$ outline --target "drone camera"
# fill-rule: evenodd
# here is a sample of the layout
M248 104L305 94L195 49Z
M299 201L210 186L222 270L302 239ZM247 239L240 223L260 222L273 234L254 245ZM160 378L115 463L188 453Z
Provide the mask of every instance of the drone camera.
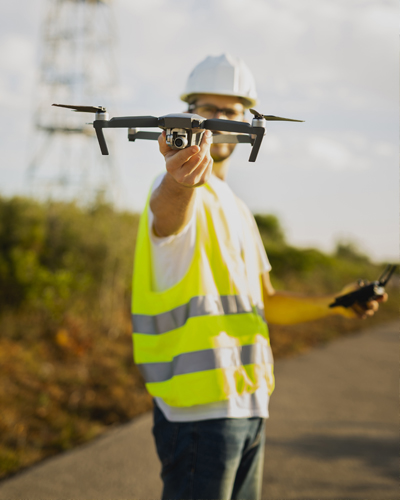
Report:
M183 149L187 146L188 142L187 138L179 136L174 139L173 144L177 149Z
M173 149L178 149L178 150L186 148L189 144L187 131L184 129L168 129L166 135L166 143Z

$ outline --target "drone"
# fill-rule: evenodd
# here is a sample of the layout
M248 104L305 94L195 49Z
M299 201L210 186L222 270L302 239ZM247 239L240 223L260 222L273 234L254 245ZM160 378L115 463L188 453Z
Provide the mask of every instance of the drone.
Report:
M160 132L144 131L140 129L157 127L166 131L166 142L172 149L179 150L195 145L199 145L206 129L218 133L213 134L213 143L227 143L231 144L242 143L250 143L252 147L249 162L255 162L266 130L266 121L280 121L303 122L303 120L288 119L271 115L264 115L253 109L249 109L253 116L251 126L248 122L221 119L215 118L207 119L197 114L189 113L168 114L160 117L148 116L133 116L115 117L110 119L105 107L99 106L80 106L60 104L52 104L56 106L71 109L76 112L95 113L93 124L102 154L107 155L109 154L103 130L105 128L128 128L128 140L133 142L138 139L151 140L157 140ZM219 132L228 132L223 135Z

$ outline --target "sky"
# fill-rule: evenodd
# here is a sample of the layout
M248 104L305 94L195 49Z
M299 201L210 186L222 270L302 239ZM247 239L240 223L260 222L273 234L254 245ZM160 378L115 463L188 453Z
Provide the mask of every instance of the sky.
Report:
M394 0L211 0L115 0L112 5L115 22L114 53L118 86L113 108L108 107L111 116L132 115L161 115L183 111L186 107L179 99L187 77L194 66L208 55L218 55L226 52L242 57L255 77L259 99L258 110L263 113L305 120L305 123L270 122L256 163L248 163L249 145L238 145L233 155L227 182L255 213L273 213L279 217L290 243L302 247L312 246L331 252L338 241L352 242L376 261L398 261L399 251L398 222L398 5ZM0 99L3 119L0 124L0 195L29 194L26 171L35 138L32 125L36 99L40 92L39 65L43 51L42 24L49 7L48 0L22 0L18 2L2 2L0 8ZM127 142L126 131L113 131L118 183L118 205L138 212L143 208L151 182L165 167L156 143L147 141ZM104 95L104 101L83 104L108 104L109 96Z

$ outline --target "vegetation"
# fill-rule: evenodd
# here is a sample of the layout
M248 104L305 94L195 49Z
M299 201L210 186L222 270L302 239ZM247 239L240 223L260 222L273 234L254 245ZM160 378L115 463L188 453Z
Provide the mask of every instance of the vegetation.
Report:
M122 423L151 408L152 403L132 359L130 315L130 295L133 255L139 215L117 211L100 199L84 209L75 203L55 202L44 203L25 198L0 199L0 396L2 403L0 417L0 478L44 458L94 438L112 425ZM273 281L276 287L311 293L324 293L340 290L343 285L359 278L376 279L383 266L375 265L350 243L339 243L333 256L314 249L299 249L289 245L277 218L271 215L257 215L256 219L273 268ZM288 356L362 326L362 322L335 318L288 328L270 328L275 357ZM383 321L396 317L395 300L391 300L373 321Z
M276 216L272 215L255 215L256 220L273 269L272 276L275 281L276 287L279 288L308 293L330 293L341 290L344 285L352 281L356 281L361 278L372 280L376 280L383 269L382 264L375 265L351 242L338 242L334 252L331 256L313 248L302 249L291 246L286 241L284 233Z

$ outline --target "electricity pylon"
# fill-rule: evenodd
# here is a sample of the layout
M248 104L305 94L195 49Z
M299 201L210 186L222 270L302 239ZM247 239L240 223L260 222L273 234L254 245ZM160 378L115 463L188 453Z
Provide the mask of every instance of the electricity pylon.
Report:
M92 116L50 106L54 103L102 105L115 112L115 106L117 74L114 56L115 26L112 8L112 0L47 0L46 14L42 30L42 40L38 87L35 99L33 151L27 172L29 185L35 195L65 199L76 198L85 201L92 199L97 192L105 192L107 198L115 199L118 190L113 147L111 142L110 156L101 156L92 126L85 124Z

